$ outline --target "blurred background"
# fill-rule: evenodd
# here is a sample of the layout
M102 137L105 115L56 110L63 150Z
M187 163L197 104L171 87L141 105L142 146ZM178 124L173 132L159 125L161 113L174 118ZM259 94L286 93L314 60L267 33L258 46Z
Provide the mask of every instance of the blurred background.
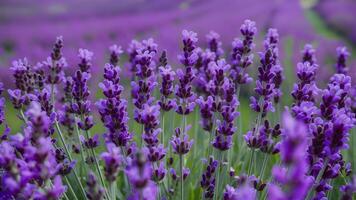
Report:
M188 29L198 32L201 45L206 45L205 35L211 30L218 32L224 45L225 53L230 53L232 38L240 36L239 28L245 18L256 21L259 35L257 42L257 47L261 47L261 42L266 31L270 27L277 28L281 37L280 51L284 67L294 67L300 59L300 51L306 43L312 43L317 50L318 63L320 67L319 77L328 78L333 71L334 63L336 56L336 47L340 45L346 45L352 53L356 45L356 1L352 0L221 0L89 0L63 0L59 1L49 0L0 0L0 77L3 82L10 82L9 69L12 60L25 57L33 64L45 60L49 54L56 36L63 35L65 44L64 55L72 68L78 63L77 54L78 48L87 48L94 52L95 69L101 72L108 53L108 47L113 44L117 44L126 49L131 39L141 39L153 37L161 49L167 49L171 63L177 63L176 54L180 48L181 29ZM355 62L354 55L348 62L350 67ZM356 74L356 69L352 68L350 74Z

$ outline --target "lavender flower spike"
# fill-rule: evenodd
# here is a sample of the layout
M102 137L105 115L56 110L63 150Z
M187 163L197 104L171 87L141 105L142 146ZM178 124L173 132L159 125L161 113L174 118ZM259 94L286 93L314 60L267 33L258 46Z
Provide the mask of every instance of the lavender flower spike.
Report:
M337 50L337 58L336 69L337 73L347 74L348 70L346 63L346 60L349 55L350 57L350 53L348 52L346 47L338 47Z
M308 168L306 157L306 151L308 144L307 138L308 140L307 130L305 126L302 122L296 121L286 110L283 116L283 125L285 129L282 135L282 141L280 149L282 164L282 166L274 166L272 172L274 179L282 185L280 186L274 183L271 183L268 188L268 196L270 199L291 200L300 200L304 199L311 185L312 179L306 175Z

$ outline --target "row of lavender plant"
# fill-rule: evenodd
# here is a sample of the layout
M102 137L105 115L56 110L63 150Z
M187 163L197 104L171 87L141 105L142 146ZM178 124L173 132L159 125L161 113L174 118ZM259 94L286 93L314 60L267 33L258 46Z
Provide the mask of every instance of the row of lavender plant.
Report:
M121 82L122 72L120 66L123 50L117 45L110 46L110 58L104 68L103 77L99 85L102 91L102 98L95 102L91 102L90 83L93 52L85 49L79 49L77 70L71 76L64 72L68 65L62 53L63 39L59 36L48 59L33 66L25 59L14 61L12 68L16 88L7 90L14 108L18 111L18 118L23 121L21 132L12 135L4 116L5 97L0 98L0 123L5 125L0 144L1 190L0 197L7 199L163 199L189 199L193 198L233 200L242 199L326 199L332 191L337 190L335 180L344 180L339 196L343 199L351 199L356 189L356 179L352 178L351 165L345 158L343 151L349 148L349 134L355 123L356 89L347 73L346 59L349 55L345 47L338 48L336 70L325 89L319 89L316 80L318 67L314 48L307 44L302 52L302 59L297 68L298 79L291 92L294 101L284 112L280 122L279 114L284 76L278 48L279 36L276 29L269 29L263 43L263 50L259 54L259 63L254 63L255 38L257 31L254 21L246 20L240 29L242 37L233 40L231 53L226 58L218 34L212 31L207 35L208 45L205 49L197 46L197 34L186 30L182 32L183 39L182 52L177 56L181 66L175 69L170 66L166 51L160 52L154 40L132 41L127 52L131 77L131 90ZM251 84L253 78L247 71L257 65L254 95L250 97L250 109L256 113L256 119L249 124L242 124L240 113L240 93L245 84ZM102 135L90 133L94 125L97 110L105 131ZM197 128L197 119L190 114L200 112L200 129L191 129L192 125ZM186 185L202 188L194 194L188 194ZM242 125L251 127L247 134L242 132ZM123 98L124 91L132 93L129 99ZM130 116L135 124L130 127ZM0 83L0 96L4 90Z

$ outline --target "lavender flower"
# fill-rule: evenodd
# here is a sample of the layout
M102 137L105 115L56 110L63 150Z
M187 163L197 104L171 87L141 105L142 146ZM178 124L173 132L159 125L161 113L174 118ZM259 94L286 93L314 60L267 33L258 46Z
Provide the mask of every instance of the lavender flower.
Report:
M2 97L1 96L4 89L3 87L3 83L1 81L0 84L0 126L5 120L5 106L4 108L5 104L4 106L5 102L5 99Z
M5 169L2 188L15 198L26 199L36 198L41 199L58 199L65 192L65 188L62 184L59 176L58 175L60 167L57 162L54 148L51 139L48 135L49 126L51 123L49 118L44 111L42 111L40 106L37 102L32 102L26 114L28 118L28 122L23 134L19 134L11 136L10 141L3 141L0 146L1 155L0 158L0 167ZM49 180L54 180L54 185L51 187L43 187L42 184ZM41 186L43 190L40 189Z
M341 199L344 200L352 200L353 196L356 192L356 177L354 176L351 181L347 184L340 187L340 191L343 193Z
M188 131L190 127L185 127L185 132L182 132L181 128L176 128L175 131L175 135L173 135L173 137L171 141L171 143L174 153L181 155L188 153L193 144L194 141L193 140L189 140L188 136L186 132Z
M203 194L206 199L211 199L214 197L215 183L215 171L217 170L218 164L219 164L217 160L213 160L215 159L211 156L210 156L207 164L206 171L202 174L202 178L200 182L201 187L204 189L204 194Z
M247 184L244 185L236 189L229 185L226 186L223 197L224 200L237 200L241 199L250 200L255 200L256 198L256 190L251 187Z
M286 111L283 116L284 133L283 131L282 136L282 141L280 150L281 152L282 166L273 166L273 178L283 186L278 186L277 184L271 183L268 188L268 197L272 199L304 199L308 191L309 187L311 183L311 179L305 175L307 173L306 150L308 144L307 139L307 131L305 125L302 123L293 119L290 114Z
M176 112L181 115L187 115L192 112L194 107L195 107L195 103L193 103L195 96L192 90L192 82L195 76L194 74L193 67L195 65L198 58L195 52L197 39L197 34L194 32L185 30L182 32L183 38L183 53L177 57L184 66L185 66L184 70L177 69L177 74L179 82L176 86L175 91L176 96L179 98L177 104Z
M121 164L122 160L122 155L120 154L120 150L113 143L109 143L106 145L108 151L101 154L101 158L104 160L105 164L105 176L108 181L111 182L115 181L117 176L118 176L119 168Z
M238 85L248 83L252 81L252 78L244 71L252 64L253 60L253 55L251 52L255 45L253 42L254 35L256 34L257 30L254 21L247 20L246 19L242 25L241 24L240 31L243 37L243 40L239 39L235 39L232 44L233 49L231 54L232 60L232 66L231 77L234 81L236 89Z
M125 173L129 179L130 182L133 188L130 195L128 199L137 200L139 199L152 200L156 199L157 189L155 184L151 181L152 173L152 169L150 165L146 160L146 159L145 155L141 153L137 153L137 154L131 164L126 168Z
M46 82L53 85L59 83L64 75L62 69L68 66L65 59L62 55L63 42L63 38L62 36L58 37L57 37L57 38L50 56L46 59L48 60L43 63L49 70L49 72L47 77Z
M117 66L119 62L119 58L120 54L124 53L123 52L122 48L120 47L122 46L113 45L111 46L110 47L110 64L114 66Z
M342 74L346 74L348 71L348 69L346 65L346 60L350 53L348 52L346 47L338 47L337 50L337 58L336 69L337 73Z
M90 200L103 200L104 198L104 189L98 183L96 178L94 174L95 173L90 172L86 181L87 187L86 193L86 197Z
M172 109L172 108L176 106L175 101L174 99L169 99L169 97L173 92L173 84L175 73L170 66L166 64L160 67L159 66L160 74L162 81L160 91L161 95L162 95L160 100L158 103L163 111L168 111Z
M224 52L222 48L221 49L222 44L220 40L219 42L220 35L217 33L213 31L210 31L209 34L206 35L207 40L210 51L214 53L215 55L215 59L218 60L220 56L222 56Z
M311 64L309 65L314 65L316 62L315 50L311 44L306 44L304 47L304 48L301 53L302 53L302 61L303 63L307 62Z

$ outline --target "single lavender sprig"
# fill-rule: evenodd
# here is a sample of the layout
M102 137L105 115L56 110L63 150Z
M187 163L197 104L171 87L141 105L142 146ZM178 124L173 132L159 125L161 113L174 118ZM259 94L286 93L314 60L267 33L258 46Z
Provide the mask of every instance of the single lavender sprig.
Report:
M121 70L118 64L120 54L122 53L121 48L115 45L110 48L111 52L110 57L110 63L106 64L104 68L104 79L100 84L99 82L99 86L103 91L104 96L105 94L105 99L100 99L96 104L98 108L101 119L107 129L107 133L104 135L106 142L113 143L124 150L125 148L125 152L121 152L127 156L130 152L130 145L135 143L132 143L133 134L129 132L128 127L128 121L129 119L127 111L127 102L123 99L121 99L121 94L123 90L123 86L120 85L120 74Z
M0 84L0 125L2 125L4 123L5 119L5 98L1 96L4 89L3 87L3 83L1 81Z
M209 34L206 35L207 43L208 41L208 46L209 50L215 54L215 60L218 60L224 53L224 52L221 46L222 46L222 42L218 39L220 39L220 35L217 33L213 31L210 31Z
M313 65L315 64L317 60L316 59L315 50L311 44L306 44L304 47L304 48L301 53L302 53L302 61L303 63L308 62L311 64L309 65Z
M240 85L248 83L252 81L252 78L246 73L246 69L252 64L254 55L251 52L255 45L253 42L253 39L257 31L254 21L249 20L245 20L243 24L241 25L240 29L243 39L236 38L232 43L233 48L231 54L231 77L234 81L237 92L239 93L240 89Z
M205 190L204 191L203 195L205 199L212 199L214 196L216 181L215 177L215 173L217 169L219 164L217 160L213 160L215 159L211 156L210 155L208 162L207 160L207 165L206 169L202 175L202 177L200 183L201 187Z
M322 101L320 104L320 117L315 120L311 127L312 133L312 143L309 147L308 154L309 152L309 160L311 168L310 174L316 177L313 188L309 190L308 198L313 197L314 190L318 188L317 193L314 195L321 198L326 196L326 192L331 189L331 186L328 182L328 180L336 178L345 164L341 155L341 150L349 148L347 142L348 142L349 132L355 125L355 116L351 111L350 104L343 102L350 102L351 100L349 96L351 87L351 78L342 74L335 74L330 80L327 89L323 90L322 95Z
M171 143L175 152L179 154L180 166L180 188L181 194L180 196L182 200L184 199L184 189L183 185L184 177L183 179L184 159L184 154L188 153L193 142L188 142L188 136L186 133L186 116L194 110L195 106L195 95L192 90L192 82L195 77L194 70L193 68L197 61L198 57L195 51L198 39L196 33L192 31L182 30L183 42L183 50L182 54L178 55L178 59L184 67L184 70L178 69L177 74L179 82L175 89L175 94L178 100L177 101L176 111L178 114L183 116L183 125L181 130L182 134L177 135L173 137ZM185 147L179 148L179 143L185 144Z
M174 83L175 73L172 69L170 65L167 64L167 62L166 51L163 51L161 56L160 59L160 64L159 71L161 79L161 84L160 91L161 97L158 103L161 109L161 127L163 132L161 135L161 141L164 145L165 144L164 137L164 133L165 129L164 124L165 126L165 119L164 114L174 108L176 105L175 99L170 98L171 95L174 91Z
M128 166L126 167L125 172L125 173L129 179L129 181L133 187L131 193L129 197L129 199L140 199L155 200L156 198L157 192L157 188L155 184L151 179L152 175L152 170L151 166L147 160L146 156L141 152L138 152L134 157L132 163Z
M281 166L275 165L272 171L274 179L277 183L272 183L268 186L268 198L285 200L290 199L296 200L300 199L301 200L305 198L308 190L312 182L312 178L306 175L308 168L306 157L306 151L308 143L307 137L307 129L305 125L301 122L297 121L291 117L287 110L283 115L283 125L284 129L282 134L282 138L281 147L280 146L282 164ZM282 183L279 187L278 183Z
M336 51L337 51L337 62L335 66L336 68L336 72L340 74L347 74L348 70L346 63L347 57L350 56L350 53L348 52L346 47L338 47Z

